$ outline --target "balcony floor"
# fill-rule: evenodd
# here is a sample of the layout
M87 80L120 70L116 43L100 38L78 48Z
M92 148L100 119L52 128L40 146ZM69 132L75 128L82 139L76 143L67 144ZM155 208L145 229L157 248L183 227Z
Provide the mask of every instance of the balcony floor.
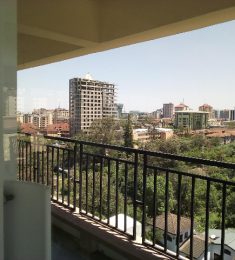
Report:
M72 260L86 260L90 258L83 253L81 253L81 251L78 247L74 237L63 231L54 226L52 228L52 260L63 260L67 259Z

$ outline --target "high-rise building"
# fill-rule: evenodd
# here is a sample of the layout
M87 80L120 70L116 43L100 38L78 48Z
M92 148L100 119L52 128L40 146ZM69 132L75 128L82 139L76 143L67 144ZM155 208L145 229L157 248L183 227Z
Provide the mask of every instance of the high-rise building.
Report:
M214 118L213 107L207 104L202 104L204 105L199 106L199 111L206 112L210 113L207 115L209 115L209 119Z
M163 104L163 118L172 118L174 113L174 104L172 103L165 103L167 104Z
M106 82L102 82L97 80L93 80L88 73L84 78L76 78L70 79L69 84L69 102L70 124L70 132L72 136L82 130L88 131L93 121L107 117L116 117L117 114L114 102L115 100L115 85Z

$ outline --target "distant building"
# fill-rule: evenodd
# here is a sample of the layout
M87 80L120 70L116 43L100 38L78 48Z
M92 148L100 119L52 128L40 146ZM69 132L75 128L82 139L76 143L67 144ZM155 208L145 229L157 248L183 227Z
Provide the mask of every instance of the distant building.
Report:
M199 106L199 111L206 112L208 112L209 119L214 118L213 107L207 104L203 104L202 106Z
M222 259L221 256L221 230L217 229L209 229L208 250L208 254L207 252L208 259ZM223 259L228 260L234 260L235 258L235 229L227 229L225 231L224 250L223 255ZM203 234L193 235L193 259L202 260L204 259L205 249L205 235ZM190 256L190 239L189 239L181 246L180 251L180 255L182 255L188 257Z
M23 123L33 123L33 115L29 113L27 113L23 115Z
M172 103L166 103L164 104L163 105L163 118L172 118L174 113L174 104Z
M220 119L220 110L216 109L214 111L213 109L214 118L216 119Z
M17 122L22 124L23 122L24 124L24 114L20 112L17 112Z
M134 219L131 217L127 215L125 216L124 214L120 213L117 216L117 224L118 222L117 228L122 231L124 231L125 229L125 220L126 218L126 233L133 235L133 233ZM136 239L139 240L142 238L142 224L138 221L136 219ZM109 225L115 227L116 223L116 215L114 215L109 218ZM108 221L106 220L105 220L103 221Z
M107 117L116 117L117 114L114 103L115 99L115 85L106 82L102 82L97 80L93 80L88 73L84 78L76 78L70 79L69 84L69 102L70 124L70 130L71 136L81 131L87 131L91 125L93 121Z
M162 117L162 109L158 109L150 113L150 116L155 119L161 119Z
M62 108L58 108L54 110L53 113L53 124L65 123L69 123L69 110Z
M151 138L161 139L166 140L172 137L173 137L174 133L173 129L165 128L156 128L151 130L147 128L140 128L136 129L133 129L133 141L136 141L141 143L145 143L151 140Z
M52 124L47 126L44 131L44 134L51 136L61 136L65 137L69 136L69 124L67 123L58 123L56 124Z
M229 117L229 121L234 121L235 119L235 108L231 110L230 109Z
M177 111L179 112L175 112L175 127L177 128L181 128L189 130L195 130L204 129L208 127L208 112L204 112L198 111L200 112L190 111Z
M188 106L183 103L178 104L180 105L175 106L175 112L182 111L188 111L189 110L189 106Z
M167 247L169 250L176 251L176 247L177 227L177 215L170 213L168 213L167 218L168 225L167 226ZM190 218L188 218L181 216L180 221L180 231L179 244L182 245L189 237L190 236L191 222ZM164 243L165 227L165 213L161 215L156 217L156 222L155 220L156 225L155 227L158 231L159 236L158 234L157 240L159 240L158 242L162 243L163 244Z
M116 109L117 113L117 117L120 118L121 118L122 114L123 106L123 104L117 103L119 104L115 104Z
M151 137L149 133L149 130L146 128L140 128L138 129L133 129L133 141L136 141L141 143L145 143L149 141Z
M222 109L224 110L220 110L220 119L224 121L229 121L230 119L230 110L228 109Z

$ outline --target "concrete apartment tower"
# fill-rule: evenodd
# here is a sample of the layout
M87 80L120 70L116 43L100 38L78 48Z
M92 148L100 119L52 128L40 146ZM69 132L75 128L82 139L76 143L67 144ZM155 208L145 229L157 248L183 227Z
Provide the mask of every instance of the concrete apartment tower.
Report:
M163 105L163 118L172 118L174 113L174 104L172 103L166 103L164 104Z
M76 78L70 79L69 84L69 103L70 125L70 132L71 136L81 131L89 132L89 128L94 120L98 120L107 117L116 117L117 115L115 104L115 85L104 82L93 80L90 74L88 74L83 78Z

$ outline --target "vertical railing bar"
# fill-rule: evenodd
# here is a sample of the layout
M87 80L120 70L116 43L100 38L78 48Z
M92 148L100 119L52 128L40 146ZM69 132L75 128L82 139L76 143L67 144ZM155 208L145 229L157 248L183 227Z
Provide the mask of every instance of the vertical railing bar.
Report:
M111 164L109 157L108 160L108 185L107 189L108 187L107 196L107 210L108 224L110 224L110 182L111 168L110 170Z
M36 182L36 150L35 152L36 148L35 150L35 144L34 142L33 151L33 181Z
M190 234L190 259L193 259L193 248L194 232L194 211L195 195L195 176L192 177L191 195L191 204L190 215L191 219Z
M40 167L41 169L40 164L40 154L38 150L37 152L37 160L36 158L37 164L37 172L36 170L37 176L37 183L40 183Z
M84 144L80 143L80 149L79 147L80 151L79 149L80 153L79 160L80 160L79 163L79 212L83 211L82 210L82 187L83 183L82 178L83 177L82 174L83 158L83 145Z
M116 182L116 186L115 190L116 188L115 198L116 202L115 200L115 216L116 214L115 221L115 227L118 228L118 219L119 203L119 195L118 188L119 184L118 186L119 182L119 161L116 161L116 179L115 184Z
M136 240L136 228L137 212L137 202L136 204L137 196L137 186L138 170L138 154L139 153L135 152L134 157L134 186L133 203L133 212L134 210L133 215L133 239Z
M54 197L54 147L52 147L52 155L51 170L51 196L53 200Z
M170 172L166 171L166 175L165 190L165 224L164 241L164 250L166 253L167 249L167 243L168 227L168 216L169 200L169 173Z
M73 209L75 212L76 208L76 193L77 189L76 184L76 178L77 176L76 171L77 155L77 143L75 143L74 148L74 163L73 161L74 165L74 171L73 186Z
M63 148L62 153L62 174L61 172L62 180L62 204L64 204L64 165L65 155L65 151Z
M48 187L49 183L49 148L50 147L46 146L46 157L47 155L46 159L47 157L46 162L46 167L47 165L46 172L46 184Z
M22 142L22 179L24 182L25 179L25 177L24 174L25 176L24 171L24 146L25 142Z
M226 190L226 185L224 182L222 190L223 191L222 198L222 212L221 229L221 259L223 260L224 258L224 251L225 235L225 219L226 213L225 215L226 211L226 195L227 197Z
M209 237L208 239L209 233L209 214L210 198L210 181L207 180L206 198L206 215L205 232L205 246L204 259L207 260L208 258L208 243Z
M182 175L179 174L178 177L178 181L177 198L177 232L176 243L177 247L176 252L177 258L179 255L180 239L181 232L180 228L181 212L181 189Z
M143 190L142 199L143 203L142 214L142 244L144 244L146 235L145 236L146 220L146 189L147 173L147 155L148 154L144 153L143 164Z
M128 165L126 161L125 166L125 176L124 191L124 232L128 231L127 230L127 188L128 172Z
M88 183L89 185L88 181L89 183L88 172L89 161L89 157L87 154L86 157L86 215L88 212L88 186L89 188Z
M24 143L26 144L26 181L28 181L28 142Z
M45 171L44 166L44 148L42 144L41 148L42 146L42 184L45 184L44 180L45 182L44 178L45 180L44 176L45 172L44 169Z
M38 142L40 141L37 141L37 154L36 152L37 156L37 160L36 158L37 162L37 169L36 174L37 172L37 183L40 183L40 155L39 148L40 146Z
M93 178L92 193L92 217L94 217L95 210L94 206L95 208L95 164L96 166L95 159L97 157L93 156L93 163L92 167L93 166L92 170L93 174Z
M103 182L102 184L103 180L103 158L99 159L101 160L100 163L100 208L99 217L101 222L102 216L102 196L103 192L102 194L103 188Z
M20 140L19 141L18 151L19 155L19 163L18 167L19 175L19 180L21 181L22 180L21 171L21 159L22 161L21 156L21 143L24 141Z
M21 180L21 142L23 141L19 140L18 143L18 176L20 182Z
M57 147L57 172L56 176L57 174L56 179L56 189L57 187L56 192L56 196L58 202L59 200L59 166L60 160L59 160L60 158L59 154L60 150L59 152L59 147Z
M157 171L158 170L154 169L154 184L153 182L154 187L153 202L153 246L155 246L156 230L156 213L157 197Z
M29 154L30 152L29 165L29 171L30 177L29 178L31 182L32 180L32 144L30 140L30 148L29 146L30 149Z
M68 184L68 194L67 201L67 205L70 206L70 194L71 196L70 191L71 193L70 188L70 184L71 186L70 180L71 182L70 177L70 159L71 155L70 150L67 150L68 165L68 174L67 178Z

